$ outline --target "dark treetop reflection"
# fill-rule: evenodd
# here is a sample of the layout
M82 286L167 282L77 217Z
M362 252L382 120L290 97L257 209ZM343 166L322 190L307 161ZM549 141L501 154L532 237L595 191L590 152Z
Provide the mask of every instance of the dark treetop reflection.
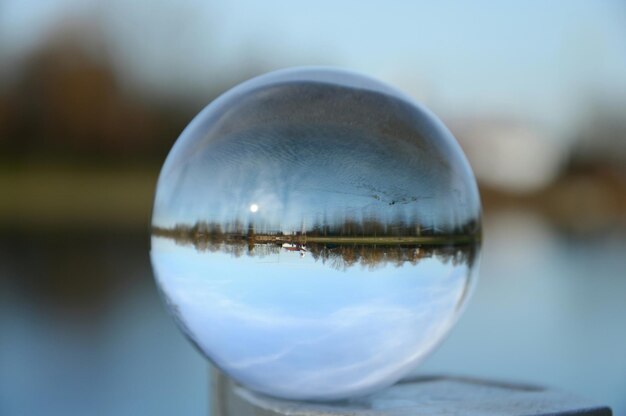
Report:
M202 111L182 134L167 159L159 179L153 215L152 260L159 288L182 329L206 356L236 380L257 391L293 399L336 399L367 393L397 381L437 345L456 320L471 286L480 233L480 204L474 177L455 139L433 115L390 87L357 75L337 71L302 69L274 73L251 80L231 90Z
M377 236L352 233L346 236L320 235L318 233L286 235L257 235L251 228L247 234L226 234L219 232L219 228L203 223L192 227L178 226L172 229L153 228L153 236L173 239L177 245L193 247L199 252L218 252L229 253L235 258L243 255L264 257L278 254L282 251L298 252L303 257L307 255L337 269L345 269L357 264L373 269L378 266L390 263L400 267L406 262L415 265L421 260L435 256L443 263L451 262L456 266L462 264L473 267L478 245L475 237L470 235L446 236L422 236L418 237L404 236Z

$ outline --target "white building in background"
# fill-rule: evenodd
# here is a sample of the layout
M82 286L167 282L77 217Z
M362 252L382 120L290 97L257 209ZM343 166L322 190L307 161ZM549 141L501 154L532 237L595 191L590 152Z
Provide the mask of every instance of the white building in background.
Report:
M517 193L525 193L535 191L545 187L554 181L560 172L568 156L568 149L563 143L554 139L547 134L526 124L509 121L489 119L467 121L453 121L450 125L452 132L459 141L467 156L479 182L489 187L505 191Z

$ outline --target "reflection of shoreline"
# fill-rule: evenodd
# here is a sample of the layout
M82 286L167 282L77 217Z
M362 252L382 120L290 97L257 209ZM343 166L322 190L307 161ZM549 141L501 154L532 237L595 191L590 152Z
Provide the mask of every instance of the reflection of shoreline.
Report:
M270 243L274 242L295 243L323 243L346 244L376 245L399 244L430 245L434 246L471 244L479 241L475 236L465 235L437 236L439 235L413 237L415 236L399 237L388 236L378 237L330 237L299 235L280 236L262 235L247 237L248 240L252 239L256 243Z
M267 235L215 232L199 233L191 232L191 228L178 227L171 229L153 227L152 236L174 240L177 245L194 247L198 252L221 252L237 257L245 255L259 257L277 255L283 252L299 252L301 256L308 256L333 268L343 270L359 263L362 267L374 268L382 265L391 264L398 267L408 263L415 265L421 260L434 257L444 263L451 262L455 265L463 264L472 267L480 240L475 236L456 236L434 235L417 237L413 236L402 237L398 236L349 237L293 235Z
M199 222L192 226L179 224L172 228L152 226L152 234L158 236L191 241L197 240L226 241L231 242L242 240L252 244L283 243L303 244L310 243L359 244L405 244L428 245L452 245L475 244L480 243L481 236L479 232L437 233L422 231L414 232L421 227L394 226L392 234L384 232L384 226L377 224L370 226L373 230L365 230L363 225L359 226L352 223L342 226L341 231L323 232L317 227L312 230L287 234L281 232L269 233L258 233L250 225L246 230L240 223L229 226L230 230L226 231L218 224ZM476 229L475 224L469 224L467 228Z

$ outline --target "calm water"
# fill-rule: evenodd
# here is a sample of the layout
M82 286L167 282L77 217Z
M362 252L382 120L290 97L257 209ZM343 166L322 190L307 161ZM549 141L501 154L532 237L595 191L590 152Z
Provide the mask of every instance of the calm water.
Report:
M113 415L156 414L206 415L208 411L208 374L206 362L178 330L160 302L150 268L148 236L103 234L69 235L64 233L24 234L3 232L0 243L0 415L80 414ZM617 415L626 415L626 274L626 236L617 233L577 238L558 233L539 217L523 212L504 212L486 217L480 276L471 302L449 337L419 368L419 373L445 372L523 381L556 386L612 405Z

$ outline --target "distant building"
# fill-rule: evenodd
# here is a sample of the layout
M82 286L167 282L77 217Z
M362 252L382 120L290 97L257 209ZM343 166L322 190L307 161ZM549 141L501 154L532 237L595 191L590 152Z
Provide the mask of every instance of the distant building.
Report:
M483 119L467 121L459 120L450 123L451 129L463 148L479 182L492 188L516 193L531 192L545 187L555 180L566 161L567 153L563 144L553 138L545 131L541 131L527 123L498 119Z

